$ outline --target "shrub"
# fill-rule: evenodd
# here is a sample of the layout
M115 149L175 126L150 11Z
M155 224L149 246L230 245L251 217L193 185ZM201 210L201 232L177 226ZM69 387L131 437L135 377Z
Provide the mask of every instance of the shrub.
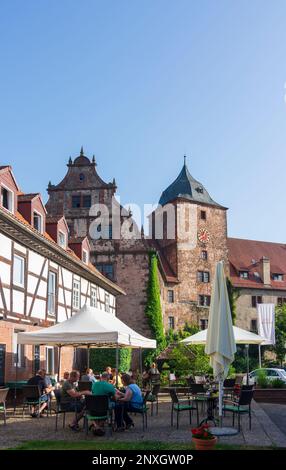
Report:
M272 384L272 387L275 388L284 388L285 386L284 380L283 382L281 379L277 378L278 379L274 379L271 384Z
M268 388L270 384L270 382L266 375L265 371L261 370L262 371L258 371L257 378L256 382L259 387L264 388Z

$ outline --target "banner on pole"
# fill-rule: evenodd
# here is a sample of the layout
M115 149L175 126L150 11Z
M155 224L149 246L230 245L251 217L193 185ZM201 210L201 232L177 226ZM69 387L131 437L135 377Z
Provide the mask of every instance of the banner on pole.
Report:
M269 303L267 304L257 304L258 326L258 334L266 339L261 345L275 345L275 305Z

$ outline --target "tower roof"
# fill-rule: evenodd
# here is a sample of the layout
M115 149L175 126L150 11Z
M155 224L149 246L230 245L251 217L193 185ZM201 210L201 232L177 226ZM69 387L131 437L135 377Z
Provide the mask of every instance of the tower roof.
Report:
M189 200L198 203L222 207L211 198L209 194L201 183L194 179L190 173L187 167L186 161L186 157L184 157L184 164L182 169L180 173L177 178L173 181L161 195L159 202L162 206L178 198L188 199Z

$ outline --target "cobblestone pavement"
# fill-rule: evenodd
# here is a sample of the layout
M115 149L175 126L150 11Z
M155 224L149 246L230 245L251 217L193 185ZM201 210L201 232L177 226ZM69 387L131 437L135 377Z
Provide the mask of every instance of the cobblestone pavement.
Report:
M87 439L95 439L98 441L110 440L119 441L146 441L178 443L189 445L191 441L191 436L188 412L180 414L180 428L177 430L175 426L171 428L170 419L171 404L166 397L160 397L159 414L150 416L150 410L148 413L148 428L143 433L142 426L142 419L139 415L133 416L135 427L122 433L113 433L112 437L108 433L103 437L94 437L90 432ZM11 410L9 410L7 423L6 427L0 420L0 448L8 448L15 447L28 440L53 440L76 441L86 439L84 432L74 433L67 426L64 430L61 425L62 416L60 419L58 432L55 432L55 416L53 415L48 418L34 419L28 417L22 418L20 410L15 418ZM233 444L255 446L271 446L286 447L286 437L269 417L262 407L254 402L253 407L252 430L250 431L248 427L248 416L242 416L242 429L240 433L231 437L220 437L219 442L231 445ZM231 426L232 423L231 414L223 420L223 426ZM72 420L72 414L67 414L67 424ZM200 411L200 419L205 418L205 412ZM197 424L193 415L193 425Z

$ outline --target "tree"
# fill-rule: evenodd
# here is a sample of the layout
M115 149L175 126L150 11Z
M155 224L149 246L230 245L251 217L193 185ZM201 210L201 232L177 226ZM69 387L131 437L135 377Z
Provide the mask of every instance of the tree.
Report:
M157 349L147 351L144 355L145 363L150 364L166 346L166 339L164 333L162 313L161 303L160 296L160 288L158 274L158 263L157 256L155 252L149 252L149 276L147 288L147 301L145 311L148 321L149 326L153 337L157 342Z
M275 313L275 345L270 349L275 352L277 359L282 367L284 360L285 362L286 348L286 303L281 306L277 306Z

